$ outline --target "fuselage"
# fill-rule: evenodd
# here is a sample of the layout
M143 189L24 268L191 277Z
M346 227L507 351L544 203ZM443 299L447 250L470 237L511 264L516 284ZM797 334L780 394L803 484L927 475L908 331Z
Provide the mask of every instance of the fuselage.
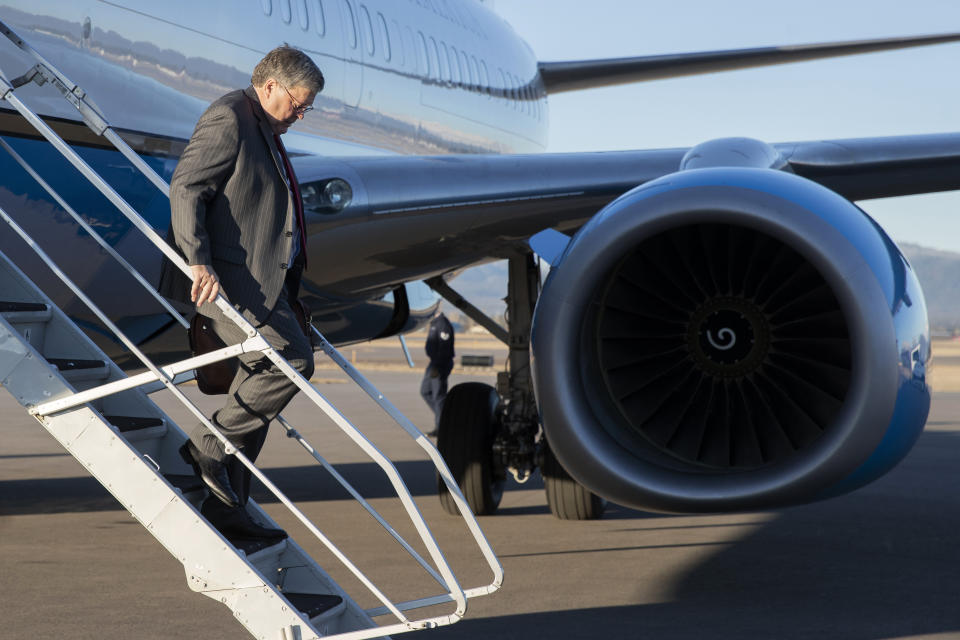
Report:
M97 2L0 0L0 18L90 95L112 126L168 180L199 116L210 102L228 91L248 85L252 69L265 52L286 41L308 52L323 70L327 85L315 102L316 108L284 137L292 155L336 157L382 154L513 153L543 151L547 137L547 100L532 51L499 16L478 1L436 2L429 0L205 0L201 2L102 1ZM170 323L167 315L150 311L150 296L129 286L108 258L90 245L89 240L9 157L0 157L0 204L19 212L51 245L66 269L82 271L85 284L103 290L121 288L125 295L100 302L112 316L129 316L134 339L146 339ZM308 286L320 323L334 342L356 341L406 329L431 313L439 298L414 277L391 275L391 265L379 265L364 276L362 288L332 281L327 267ZM0 129L23 156L54 170L46 179L149 279L157 280L159 256L114 208L68 167L45 142L38 141L19 115L0 105ZM85 158L162 234L170 224L167 200L79 123L77 111L52 89L30 84L16 91L36 112L62 123L66 138L80 147ZM0 70L8 79L22 73L34 63L5 41L0 42ZM56 300L77 320L90 319L87 312L63 290ZM35 259L0 236L0 251L12 252L29 266ZM38 278L55 288L60 286L37 265ZM322 238L326 219L307 225ZM324 250L320 242L311 243L311 251ZM41 223L38 210L53 218ZM362 260L362 247L351 254Z
M367 153L408 153L533 152L546 146L547 106L534 55L507 23L477 1L442 3L425 0L206 0L202 2L153 2L133 0L87 4L64 0L42 3L6 0L0 3L0 17L28 38L49 60L90 93L114 127L157 137L186 141L205 106L225 92L248 85L251 71L265 52L285 41L308 52L323 70L327 84L315 103L318 108L289 132L288 146L302 151L327 155L355 155ZM77 113L47 90L28 88L24 94L37 96L39 112L74 119ZM0 70L9 75L20 73L10 46L0 47Z

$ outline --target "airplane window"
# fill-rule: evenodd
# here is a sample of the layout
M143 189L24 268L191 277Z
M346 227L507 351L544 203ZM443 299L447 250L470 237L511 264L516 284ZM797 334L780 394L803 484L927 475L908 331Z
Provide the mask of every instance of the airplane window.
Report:
M478 88L482 88L482 77L480 73L479 64L477 59L474 55L470 55L470 75L472 83Z
M272 0L261 0L262 7L265 15L270 16L272 13Z
M428 48L430 72L430 77L439 80L440 72L437 47L434 39L431 35L429 38L429 44Z
M383 14L378 12L378 21L381 33L381 38L383 42L383 53L385 61L391 61L392 56L391 44L387 24Z
M281 15L283 22L289 24L291 21L291 13L290 0L279 0Z
M307 0L299 0L298 7L298 13L299 23L302 29L305 31L309 28L309 20L307 10Z
M461 70L461 76L464 84L475 84L474 80L473 80L467 55L462 49L459 53L460 68Z
M451 78L454 84L459 84L461 80L461 74L458 62L458 50L452 46L447 50L451 74Z
M365 5L361 4L360 6L362 17L362 21L363 34L366 44L366 49L369 56L373 56L375 52L375 44L373 27L370 15Z
M480 63L481 83L484 89L488 96L492 96L492 89L489 75L488 71L487 66L484 60L481 60Z
M398 64L402 68L406 68L406 57L409 44L413 41L412 31L407 27L406 34L395 19L390 22L393 26L394 32L396 35L397 49L399 60ZM412 59L410 63L414 63Z
M449 64L449 52L447 46L443 40L439 41L440 47L438 50L438 55L440 63L441 79L446 82L450 82L452 75L452 70Z
M323 0L316 0L317 13L315 21L315 29L318 35L325 36L325 19L323 7Z
M431 73L431 69L428 56L426 40L422 32L418 30L418 41L419 45L418 50L418 62L419 68L422 72L423 77L429 77Z
M440 52L435 39L431 36L430 38L431 66L436 69L435 76L438 80L446 80L446 75L445 62L443 57L440 56Z
M355 49L357 46L357 30L355 17L353 7L349 0L343 0L347 10L347 17L349 18L349 22L346 26L350 47Z
M498 67L498 70L500 78L500 85L498 93L500 97L506 99L509 97L508 90L508 86L507 79L504 73L503 69Z

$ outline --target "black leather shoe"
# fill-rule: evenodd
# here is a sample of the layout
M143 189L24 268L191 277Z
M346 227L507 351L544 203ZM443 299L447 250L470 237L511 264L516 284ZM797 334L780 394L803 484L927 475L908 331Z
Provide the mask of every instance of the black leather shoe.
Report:
M245 507L228 507L218 501L207 499L201 507L201 514L224 535L229 538L250 538L274 541L278 541L288 537L286 532L281 529L265 527L253 521Z
M202 479L209 489L212 495L224 504L230 507L238 507L241 502L231 486L228 471L224 463L201 453L189 439L185 444L180 448L179 453L184 460L193 467L195 473Z

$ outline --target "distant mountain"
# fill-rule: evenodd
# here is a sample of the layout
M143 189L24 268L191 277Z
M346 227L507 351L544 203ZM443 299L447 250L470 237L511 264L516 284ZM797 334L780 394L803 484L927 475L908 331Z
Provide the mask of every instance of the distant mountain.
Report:
M924 292L932 328L947 331L960 330L960 253L932 249L914 244L904 243L899 246L917 274ZM491 316L499 316L505 312L503 299L506 295L507 261L500 261L466 270L452 281L451 286L474 304ZM445 305L449 314L460 315L449 305Z
M932 249L913 244L905 243L899 246L913 268L921 284L927 304L931 327L935 329L950 330L960 329L960 253Z

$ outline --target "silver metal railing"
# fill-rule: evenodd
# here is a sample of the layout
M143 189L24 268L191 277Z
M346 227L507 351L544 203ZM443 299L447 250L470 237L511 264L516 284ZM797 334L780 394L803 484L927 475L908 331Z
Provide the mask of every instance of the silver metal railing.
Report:
M391 613L399 622L336 636L346 638L367 638L449 624L457 621L465 614L468 598L494 593L501 586L504 572L440 454L431 442L313 328L325 354L333 360L425 451L448 488L494 577L490 584L465 590L460 586L396 467L349 421L273 349L261 335L220 295L215 305L248 336L243 342L163 367L155 364L104 314L9 215L0 208L0 218L18 234L149 371L33 407L31 412L39 417L61 412L106 396L153 383L163 384L224 446L227 453L235 455L314 536L323 543L384 606L366 612L373 617ZM433 567L354 489L286 420L279 418L286 431L332 474L447 593L399 603L392 602L254 464L235 447L176 385L173 378L197 367L251 351L259 351L275 365L385 472L434 563ZM0 97L13 107L170 260L190 277L190 268L115 190L13 93L16 87L31 81L52 84L78 109L83 120L94 132L105 137L167 197L170 187L128 146L87 99L84 93L0 20L0 32L38 62L29 72L9 83L0 72ZM111 248L2 138L0 145L113 257L150 292L178 322L187 327L187 321L163 300L133 267ZM452 614L409 620L402 611L453 601L456 605Z

